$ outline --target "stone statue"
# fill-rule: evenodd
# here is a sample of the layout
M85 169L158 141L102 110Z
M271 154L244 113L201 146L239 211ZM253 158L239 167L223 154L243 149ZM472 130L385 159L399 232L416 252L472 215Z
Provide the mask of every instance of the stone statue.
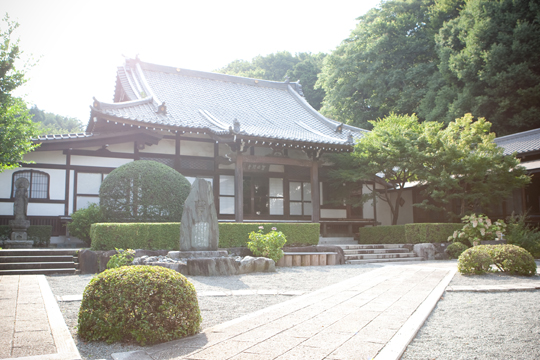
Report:
M180 227L180 251L217 251L219 239L219 231L217 215L214 203L214 196L210 183L203 179L197 178L193 184L189 195L185 202Z
M12 230L11 237L11 241L7 239L4 243L8 248L15 247L15 248L22 247L32 247L33 241L27 239L27 230L30 226L30 221L26 219L28 203L28 194L29 182L27 178L21 177L16 180L15 185L16 188L14 204L14 213L15 219L10 221L9 224Z
M21 221L26 220L27 213L28 199L28 194L29 182L27 178L22 177L17 179L15 183L16 191L15 193L14 210L15 221Z

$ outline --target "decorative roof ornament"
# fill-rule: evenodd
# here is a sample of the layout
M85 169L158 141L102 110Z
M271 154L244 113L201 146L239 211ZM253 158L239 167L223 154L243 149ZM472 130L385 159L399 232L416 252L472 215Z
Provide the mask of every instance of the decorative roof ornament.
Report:
M304 96L302 89L302 85L300 84L300 80L299 80L295 83L296 91L300 94L298 95Z
M290 79L289 76L285 76L285 83L288 83L286 84L290 83Z
M341 123L336 127L335 132L340 133L342 133L343 127L343 123Z
M93 98L93 102L92 107L98 110L102 109L101 108L101 105L99 101L94 97Z
M347 139L347 143L351 145L354 145L354 139L351 131L349 131L348 134Z
M165 104L165 102L161 102L163 103L158 107L158 109L157 113L159 114L166 115L167 113L167 108Z
M237 118L234 118L233 125L233 131L236 135L237 134L240 132L240 120L239 122Z

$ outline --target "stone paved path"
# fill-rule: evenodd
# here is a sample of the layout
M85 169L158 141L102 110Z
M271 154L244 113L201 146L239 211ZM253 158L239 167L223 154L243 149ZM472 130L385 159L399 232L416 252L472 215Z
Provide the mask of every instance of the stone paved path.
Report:
M343 360L348 359L398 359L433 308L455 273L455 269L430 268L413 266L398 266L382 268L276 305L206 330L198 335L151 347L144 352L112 354L114 359L213 359L255 359L260 360L313 359Z
M15 358L34 356L40 359L76 359L80 357L66 326L46 280L43 275L8 275L0 277L0 359Z

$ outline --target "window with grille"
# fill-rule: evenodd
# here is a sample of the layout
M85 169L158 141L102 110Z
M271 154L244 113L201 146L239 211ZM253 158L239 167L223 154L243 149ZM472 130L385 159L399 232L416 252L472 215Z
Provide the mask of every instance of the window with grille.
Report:
M49 175L43 172L35 170L22 170L14 173L12 183L12 197L15 197L16 188L15 185L16 180L22 177L27 178L30 185L28 191L28 197L31 199L49 199Z
M311 191L311 183L298 181L299 182L291 181L289 183L290 215L303 215L307 216L312 214Z

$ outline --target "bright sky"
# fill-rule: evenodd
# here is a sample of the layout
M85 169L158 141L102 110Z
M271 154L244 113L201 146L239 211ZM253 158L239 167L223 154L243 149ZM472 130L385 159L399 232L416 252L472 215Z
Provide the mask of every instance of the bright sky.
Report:
M19 22L20 26L15 36L20 38L20 45L25 57L32 55L40 60L28 74L29 81L17 95L25 94L25 100L46 111L77 118L86 124L89 117L89 107L94 96L100 101L112 101L115 85L116 67L124 63L122 55L134 57L137 53L142 61L197 70L211 71L224 66L236 59L250 60L256 56L287 50L291 52L330 52L340 44L357 24L356 18L379 4L379 0L335 0L331 1L303 0L275 0L266 2L250 0L206 0L147 1L103 0L82 1L76 0L1 0L0 13L9 13L11 19Z

